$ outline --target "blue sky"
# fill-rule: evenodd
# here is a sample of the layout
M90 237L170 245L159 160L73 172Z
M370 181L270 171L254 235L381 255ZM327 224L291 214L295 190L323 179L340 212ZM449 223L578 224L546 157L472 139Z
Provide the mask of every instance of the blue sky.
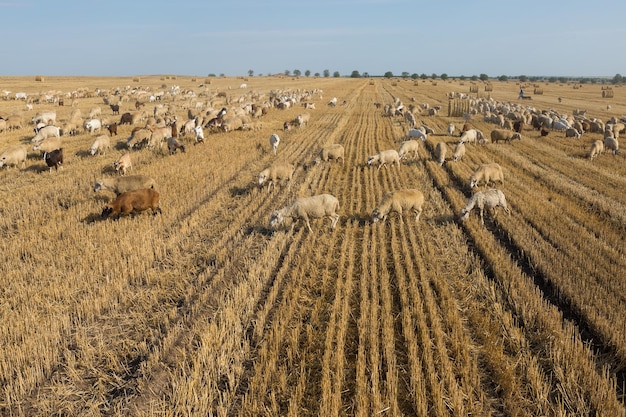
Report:
M626 75L626 55L623 51L626 28L620 21L626 13L626 2L614 0L556 2L529 0L521 2L500 1L330 0L236 0L100 1L0 0L0 33L3 41L0 47L0 75L81 75L116 76L166 74L205 76L209 74L246 75L250 69L256 75L298 70L322 73L325 69L348 76L354 70L373 75L411 73L462 75L499 75L603 76Z

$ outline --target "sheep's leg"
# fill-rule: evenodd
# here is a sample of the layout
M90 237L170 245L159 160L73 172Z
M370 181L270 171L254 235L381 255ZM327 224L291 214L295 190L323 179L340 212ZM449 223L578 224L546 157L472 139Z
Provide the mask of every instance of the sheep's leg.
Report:
M423 212L421 211L423 210L419 209L420 210L416 209L417 214L416 215L416 222L418 222L421 214Z
M313 233L308 217L305 218L306 225L310 233Z
M334 229L338 221L340 216L337 214L336 214L331 217L331 229Z
M480 208L480 212L481 224L485 225L484 224L484 221L483 210L484 212L483 208Z

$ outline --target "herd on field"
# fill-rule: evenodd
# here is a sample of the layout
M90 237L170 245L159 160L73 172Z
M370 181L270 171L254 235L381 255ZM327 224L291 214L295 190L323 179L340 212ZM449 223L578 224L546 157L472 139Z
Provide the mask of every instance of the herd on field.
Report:
M154 214L161 212L156 182L150 177L142 175L127 175L132 169L133 152L143 148L164 154L164 145L170 155L188 150L187 141L196 145L205 143L205 129L210 133L261 129L264 116L271 110L301 107L307 111L283 123L283 130L307 128L315 109L314 98L323 98L321 89L271 91L268 95L250 92L243 93L238 99L227 99L225 94L218 93L203 102L194 91L172 86L168 91L152 92L149 87L129 87L109 90L58 92L31 97L24 93L4 92L4 100L23 100L25 109L0 116L0 134L18 130L24 133L21 144L8 147L0 154L0 167L26 167L30 147L35 154L31 158L42 158L51 172L64 167L63 138L84 133L94 138L84 156L103 155L113 148L126 150L112 165L119 175L97 179L93 191L108 190L117 196L102 209L101 218L133 214L149 210ZM605 140L596 140L591 144L587 157L593 159L605 152L619 155L619 136L626 131L626 116L611 118L605 121L588 116L584 110L576 110L571 114L562 114L552 110L540 110L521 102L506 102L451 92L447 98L470 101L469 111L463 115L466 122L460 127L450 122L446 132L437 133L425 123L416 123L417 117L436 117L442 106L429 107L428 103L404 105L398 97L388 104L374 103L382 117L398 118L406 127L406 133L397 149L387 149L363 158L367 165L386 169L418 158L419 149L430 135L458 137L458 141L450 155L447 143L440 141L435 145L434 158L441 165L461 160L466 152L480 152L480 146L523 139L524 130L537 129L542 137L552 134L561 134L578 141L588 132L603 133ZM489 163L478 166L468 180L469 189L485 188L473 193L459 215L462 222L477 208L482 224L485 209L495 215L497 206L510 214L505 195L501 190L493 188L497 183L504 184L504 170L498 163ZM273 212L269 221L271 228L279 227L287 218L303 222L311 232L310 219L329 217L332 230L338 222L340 202L333 195L323 194L298 198L289 205ZM425 202L423 193L416 189L401 189L389 192L371 212L372 222L384 221L391 213L397 213L402 222L403 213L413 213L418 222ZM291 180L296 169L292 163L276 162L259 173L257 184L270 190ZM344 146L337 143L323 147L311 164L346 163ZM63 98L71 99L72 110L68 120L57 120L57 113L52 110L34 112L34 105L63 105ZM105 114L100 106L91 107L84 118L79 105L79 97L98 95L111 112ZM488 136L471 125L471 120L478 117L495 126ZM114 143L112 137L117 135L118 125L132 125L132 132L127 139ZM269 148L277 156L281 139L277 132L269 137ZM326 105L339 108L346 105L333 97ZM120 108L134 101L134 110L120 114Z

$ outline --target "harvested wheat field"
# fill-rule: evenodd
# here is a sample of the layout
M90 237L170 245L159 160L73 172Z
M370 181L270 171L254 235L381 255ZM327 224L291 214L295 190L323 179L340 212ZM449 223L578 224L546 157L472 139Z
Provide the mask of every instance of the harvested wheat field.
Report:
M0 415L15 416L625 416L626 371L626 162L623 155L606 151L591 160L587 156L593 142L605 138L602 130L573 138L548 128L546 137L527 122L518 141L490 143L490 132L497 127L482 111L529 116L529 109L571 116L587 111L582 120L620 118L626 114L626 91L616 86L611 98L603 97L601 86L548 83L525 87L532 100L518 100L519 83L493 81L488 90L458 81L270 77L226 78L143 76L139 78L66 78L45 76L39 82L30 77L1 77L0 117L16 114L23 127L0 132L0 152L20 143L28 148L25 166L0 168L0 263L5 271L0 286ZM93 191L97 179L119 177L112 164L127 151L133 160L129 174L150 176L160 197L160 213L100 217L104 207L116 198L110 190ZM464 222L458 216L474 192L492 188L492 184L470 188L469 176L484 163L499 163L505 178L494 185L504 193L510 212L485 210L483 225L476 207ZM339 199L339 221L333 230L329 218L310 220L311 232L303 221L286 220L273 229L269 215L300 198L326 193ZM50 170L33 144L33 117L44 111L56 111L64 157L62 168ZM418 125L433 129L419 145L418 155L379 169L367 159L380 151L399 148L409 129L403 112L411 109ZM418 222L414 213L392 213L383 221L373 223L371 213L388 191L417 188L426 198ZM186 148L169 155L166 144L146 142L128 150L126 144L133 128L173 121L176 115L178 140ZM296 165L293 178L268 189L257 184L258 173L278 160ZM118 121L128 112L136 123L120 125L116 136L104 129L90 133L81 126L98 106L103 126ZM483 133L484 143L466 143L466 153L458 162L451 159L464 122ZM204 142L195 145L195 133L178 131L190 117L202 117L204 126L225 107L228 113L204 131ZM338 143L345 148L345 160L314 163L323 146ZM111 149L91 156L90 146L100 134L110 135ZM284 131L282 126L308 112L310 122ZM435 149L443 141L448 153L443 166L436 161ZM275 156L268 139L274 132L281 138ZM80 110L74 134L68 134L70 116ZM446 134L450 122L457 126L453 136ZM13 99L16 92L26 92L27 99ZM238 112L245 115L243 122L233 121ZM118 115L107 103L120 105Z

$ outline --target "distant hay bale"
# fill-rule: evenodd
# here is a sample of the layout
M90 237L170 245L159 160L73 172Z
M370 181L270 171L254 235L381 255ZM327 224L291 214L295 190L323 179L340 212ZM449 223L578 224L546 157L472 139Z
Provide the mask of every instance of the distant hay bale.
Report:
M535 87L533 93L535 95L543 95L543 89L539 87Z
M612 89L612 88L608 87L610 88L603 89L602 92L602 97L605 98L612 98L614 97L614 93Z
M191 82L196 82L197 81L196 77L192 77L191 80Z
M478 93L478 85L474 84L471 84L469 88L469 92L472 93L476 93L474 94Z
M38 82L44 82L44 76L38 75L35 76L35 81Z
M493 85L489 83L487 84L486 84L484 88L485 92L489 92L493 91Z
M448 117L462 117L470 112L470 101L466 99L452 99L448 101Z
M140 82L141 80L141 78L139 77L135 77L131 80L134 82Z
M213 81L209 78L206 78L204 82L206 84L211 84L212 82Z

